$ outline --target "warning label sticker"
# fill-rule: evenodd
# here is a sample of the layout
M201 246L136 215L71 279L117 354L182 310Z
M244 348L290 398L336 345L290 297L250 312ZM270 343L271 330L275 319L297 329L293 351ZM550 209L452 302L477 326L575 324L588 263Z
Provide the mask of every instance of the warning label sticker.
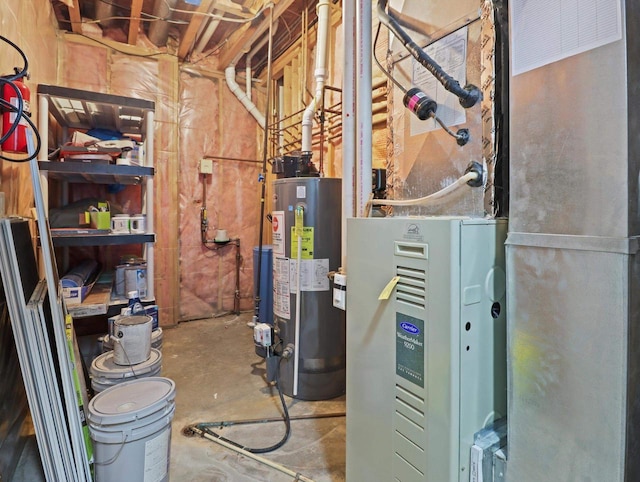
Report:
M274 256L285 256L286 237L284 211L275 211L271 213L272 217L272 244Z

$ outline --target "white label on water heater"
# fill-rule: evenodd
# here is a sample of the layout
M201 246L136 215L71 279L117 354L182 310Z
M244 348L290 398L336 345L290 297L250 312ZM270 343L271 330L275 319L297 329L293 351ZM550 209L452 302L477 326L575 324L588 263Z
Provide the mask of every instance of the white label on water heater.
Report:
M328 277L329 269L329 259L301 259L300 286L301 291L328 291L330 288L330 282ZM297 293L297 260L291 258L290 263L290 267L291 293Z
M306 198L306 186L302 185L303 186L296 186L296 196L298 199L302 199Z
M170 426L161 433L161 434L145 443L144 474L144 482L160 482L166 475L168 470L169 460Z
M273 262L273 277L274 305L273 307L275 315L285 319L290 319L290 291L289 268L289 258L274 257Z

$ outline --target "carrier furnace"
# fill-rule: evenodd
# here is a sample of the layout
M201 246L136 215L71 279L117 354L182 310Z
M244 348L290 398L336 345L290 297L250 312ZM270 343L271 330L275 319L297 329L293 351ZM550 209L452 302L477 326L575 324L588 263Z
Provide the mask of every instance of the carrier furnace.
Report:
M357 218L348 220L347 293L347 480L360 481L370 480L410 482L469 482L470 454L474 433L495 420L506 415L506 363L504 242L506 235L506 221L457 217L399 218Z

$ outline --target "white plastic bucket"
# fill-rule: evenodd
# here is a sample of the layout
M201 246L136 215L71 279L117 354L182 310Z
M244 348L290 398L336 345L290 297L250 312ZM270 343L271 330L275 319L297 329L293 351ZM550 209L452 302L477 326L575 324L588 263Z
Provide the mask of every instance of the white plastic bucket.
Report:
M120 317L114 321L112 342L114 353L114 362L119 365L135 365L145 361L150 357L152 324L153 320L150 316L144 315L132 315Z
M87 420L94 446L95 482L128 481L144 481L165 482L169 480L171 425L175 410L175 383L170 379L159 377L153 377L126 382L113 387L95 396L89 404Z
M99 356L94 359L90 367L91 385L95 394L103 391L116 385L136 379L158 376L161 374L162 360L162 354L159 350L151 349L149 359L141 364L130 366L123 366L115 364L113 358L114 351L110 351Z

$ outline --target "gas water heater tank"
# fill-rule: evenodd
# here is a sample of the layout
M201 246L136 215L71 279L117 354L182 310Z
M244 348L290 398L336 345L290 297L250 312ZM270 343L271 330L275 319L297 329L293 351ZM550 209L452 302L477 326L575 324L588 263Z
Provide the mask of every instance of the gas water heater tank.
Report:
M274 209L272 213L274 293L274 321L284 346L296 343L296 303L299 295L299 340L292 357L281 362L280 382L284 393L295 398L306 400L324 400L342 395L345 390L346 356L345 312L333 307L331 284L327 274L340 268L341 259L341 180L330 178L287 178L274 181ZM302 207L302 229L300 238L296 233L296 211L300 212ZM297 378L295 372L296 356L298 365Z

